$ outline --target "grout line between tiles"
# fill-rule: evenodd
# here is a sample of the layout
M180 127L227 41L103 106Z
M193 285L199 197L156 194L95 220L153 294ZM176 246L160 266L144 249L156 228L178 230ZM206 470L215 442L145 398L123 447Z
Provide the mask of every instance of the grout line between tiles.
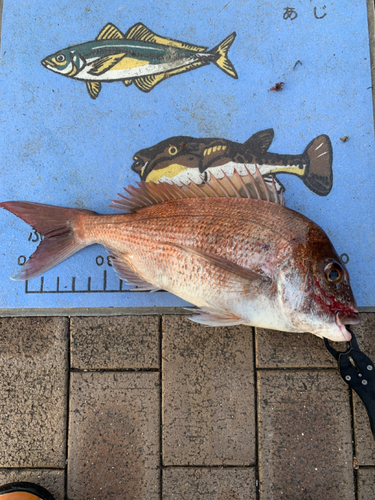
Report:
M355 423L354 416L354 400L353 393L352 389L349 389L350 413L351 411L351 421L352 443L352 457L356 457L356 449L355 432L354 427ZM353 466L353 478L354 490L355 500L359 500L358 481L358 472Z
M313 367L315 366L307 367L297 367L290 366L286 367L260 367L256 368L256 370L261 372L266 371L296 371L300 372L319 371L333 372L337 372L337 367Z
M163 395L162 390L163 390L162 381L163 370L162 361L162 354L163 332L163 318L160 314L159 319L159 368L160 372L159 379L160 384L159 393L159 452L160 480L160 500L162 500L163 494L163 456L162 452L163 450L162 446L163 436L163 426L162 403L162 399Z
M9 467L1 467L0 465L0 472L5 471L9 471L9 472L22 470L23 471L29 471L38 470L42 471L46 470L50 471L65 472L65 468L52 467L44 466L38 466L32 467L34 466L29 466L21 467L23 466Z
M258 377L257 368L257 342L256 327L252 328L253 332L253 365L254 375L253 379L254 387L254 411L255 433L255 449L256 457L255 456L256 463L255 470L256 486L255 484L256 499L259 500L260 498L260 479L259 481L260 473L260 442L258 420L258 386L257 375Z
M155 372L159 372L160 368L111 368L107 369L105 368L101 368L83 369L71 368L70 371L72 373L88 373L86 372L95 373L107 373L130 372L136 373L143 372L149 372L153 373Z
M227 469L236 469L247 470L252 468L256 468L256 464L255 463L251 464L246 465L191 465L167 465L162 467L165 469L195 469L199 470L204 469L214 469L218 470Z
M66 410L66 433L65 464L64 498L67 499L68 483L68 466L69 448L68 450L69 437L70 403L70 384L71 372L70 368L72 360L71 351L71 319L67 317L68 321L68 339L67 370L67 387Z

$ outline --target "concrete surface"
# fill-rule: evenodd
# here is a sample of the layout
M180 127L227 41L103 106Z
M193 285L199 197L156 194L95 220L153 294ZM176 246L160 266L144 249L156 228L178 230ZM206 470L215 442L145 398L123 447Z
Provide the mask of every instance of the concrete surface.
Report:
M249 327L208 328L192 323L184 316L127 316L100 317L29 317L0 319L0 482L34 481L49 489L58 500L103 500L107 499L170 500L373 500L375 491L375 444L363 405L341 379L321 340L308 335L297 335L253 329ZM361 313L362 323L354 328L362 348L374 358L375 313Z

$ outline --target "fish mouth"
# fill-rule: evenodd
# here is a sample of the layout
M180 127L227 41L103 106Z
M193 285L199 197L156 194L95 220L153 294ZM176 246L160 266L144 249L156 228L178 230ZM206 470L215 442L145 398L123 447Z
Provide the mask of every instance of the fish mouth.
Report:
M54 69L55 67L51 62L46 59L43 59L41 62L41 63L45 68L50 69Z
M357 324L360 320L358 312L353 310L350 315L348 315L340 313L340 311L336 311L335 316L335 322L336 324L339 328L341 333L344 338L345 341L350 341L352 337L352 335L348 329L347 330L346 325Z

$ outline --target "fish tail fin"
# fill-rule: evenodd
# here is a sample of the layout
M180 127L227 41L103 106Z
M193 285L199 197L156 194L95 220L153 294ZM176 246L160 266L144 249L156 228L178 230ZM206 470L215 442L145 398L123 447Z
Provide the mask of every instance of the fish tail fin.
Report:
M78 209L64 208L47 205L28 202L15 202L12 201L0 203L0 206L9 211L29 224L41 234L44 236L36 250L17 274L10 278L17 281L27 280L40 275L91 243L85 241L81 228L83 218L97 213L88 210ZM80 237L77 233L81 233Z
M311 141L305 149L304 154L307 160L307 164L305 172L302 178L305 185L316 194L323 196L327 196L331 190L333 184L332 161L332 146L328 135L322 134Z
M220 69L233 78L237 79L238 77L236 70L231 62L228 57L228 52L236 36L236 32L234 32L226 38L217 46L212 49L209 53L214 55L215 57L213 61Z

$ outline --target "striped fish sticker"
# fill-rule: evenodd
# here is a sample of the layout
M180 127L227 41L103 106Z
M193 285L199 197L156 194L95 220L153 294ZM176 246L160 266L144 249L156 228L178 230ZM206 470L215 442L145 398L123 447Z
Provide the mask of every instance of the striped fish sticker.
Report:
M47 57L41 61L42 65L53 72L78 80L85 81L90 98L96 99L100 93L102 82L122 81L126 87L134 83L141 92L150 92L157 84L170 77L213 63L229 76L238 79L236 71L228 57L228 52L236 36L235 32L228 36L218 45L210 50L205 47L195 45L157 35L141 23L137 23L124 34L112 23L108 23L101 31L95 40L66 48Z

